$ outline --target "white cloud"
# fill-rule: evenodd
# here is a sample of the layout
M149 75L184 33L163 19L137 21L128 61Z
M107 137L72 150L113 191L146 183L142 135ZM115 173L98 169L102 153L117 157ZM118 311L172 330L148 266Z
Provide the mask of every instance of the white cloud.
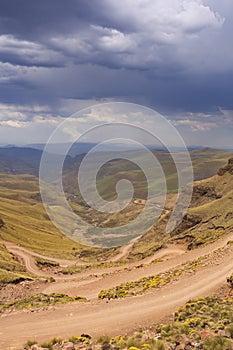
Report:
M204 6L201 1L187 1L187 0L183 2L181 11L176 14L174 18L177 22L178 26L180 26L184 32L200 32L200 31L210 27L217 28L221 27L224 23L224 19L217 13L215 13L211 10L209 6Z
M205 122L198 120L185 119L181 119L179 120L173 120L171 121L174 126L178 126L179 127L181 126L188 127L193 131L208 131L214 128L217 128L218 126L216 122Z
M193 55L197 49L196 44L200 48L202 43L200 41L204 32L210 30L220 30L225 20L217 13L211 10L210 6L204 5L202 0L124 0L124 6L119 6L119 4L110 0L105 0L104 3L109 11L109 17L116 24L110 28L91 24L78 32L68 36L53 37L50 42L54 50L61 50L77 63L92 63L112 65L118 67L152 69L155 67L184 64L193 65ZM118 28L117 23L125 22L125 30ZM194 47L190 47L191 43Z
M118 30L110 28L105 28L98 26L92 26L92 28L99 34L98 43L97 41L98 48L104 50L104 51L115 52L126 52L135 49L136 45L136 44L132 37L129 35L123 33Z
M233 128L233 110L226 110L220 107L219 106L218 112L214 113L204 113L198 112L196 113L190 112L183 115L176 116L171 122L174 126L183 127L189 127L193 131L208 131L212 129L224 127Z
M199 0L156 0L158 1L150 0L125 0L124 7L120 7L111 1L106 1L107 5L109 2L114 9L114 14L128 18L129 22L133 23L134 27L139 31L145 31L150 32L156 36L157 34L162 33L170 34L174 35L179 33L184 35L188 33L192 30L196 32L200 31L208 27L220 27L223 23L223 19L208 6L203 4L203 1Z
M32 124L40 124L44 123L46 125L57 125L62 119L62 116L53 114L48 106L39 106L37 105L33 106L15 105L0 103L0 126L6 126L16 128L22 128L27 127Z
M9 120L7 121L0 121L0 126L6 126L16 128L20 128L28 126L30 124L29 122L25 122L17 120Z

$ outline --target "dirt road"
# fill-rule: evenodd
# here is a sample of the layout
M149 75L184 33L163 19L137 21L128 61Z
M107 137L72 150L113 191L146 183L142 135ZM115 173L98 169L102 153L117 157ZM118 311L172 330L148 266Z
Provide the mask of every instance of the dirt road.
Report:
M34 275L42 277L46 277L51 276L55 278L55 280L72 280L89 276L91 274L98 275L102 275L107 273L111 273L119 270L119 267L114 267L99 269L94 267L83 272L73 276L74 275L68 276L60 276L49 271L42 271L37 265L35 261L35 257L39 257L45 259L56 262L62 267L72 266L76 265L77 266L88 265L88 263L78 262L66 260L59 259L42 255L31 251L25 248L13 243L9 242L4 242L4 244L9 251L13 254L18 257L23 261L26 268L28 272ZM174 256L178 256L185 253L185 250L175 247L168 247L156 252L155 254L136 263L128 263L126 267L133 267L139 264L150 264L153 260L161 258L170 258ZM120 248L120 252L115 256L105 262L116 262L125 257L129 252L134 242L133 240L128 244Z
M12 349L23 344L28 339L36 339L40 341L56 336L67 336L80 334L84 332L96 336L106 333L112 335L128 332L143 326L149 326L167 315L169 315L179 306L191 298L207 295L213 292L218 286L224 282L226 278L233 271L233 249L232 245L227 255L222 257L217 263L215 261L189 275L183 275L176 281L166 286L140 296L106 302L96 299L96 293L99 289L116 285L125 281L130 281L148 275L153 271L156 273L167 270L173 267L205 255L225 245L228 241L233 239L232 233L227 236L208 246L180 255L158 264L145 266L140 269L133 269L130 271L122 271L113 273L93 281L87 280L82 281L82 285L74 281L57 282L53 286L57 286L62 283L61 288L66 289L67 284L74 283L74 287L77 295L89 295L93 298L90 302L86 303L69 304L58 306L52 310L48 310L30 313L20 312L0 317L0 349Z

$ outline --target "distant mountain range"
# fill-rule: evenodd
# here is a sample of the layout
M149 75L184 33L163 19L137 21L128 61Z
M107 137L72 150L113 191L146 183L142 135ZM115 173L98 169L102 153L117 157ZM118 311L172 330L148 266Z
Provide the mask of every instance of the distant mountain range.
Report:
M64 148L65 150L70 147L69 152L68 150L68 155L74 157L78 155L84 154L88 153L92 148L94 152L95 145L96 147L99 143L77 142L77 143L69 144L61 144L63 143L51 144L49 145L49 149L50 153L60 154L64 154ZM123 151L138 150L139 148L129 144L124 144L122 145L118 143L112 143L107 145L108 149L108 150L112 152L117 151ZM47 144L31 144L24 146L44 151L43 150L45 149L46 145ZM161 151L166 151L168 150L164 147L152 145L145 145L148 149L152 150ZM190 150L202 149L204 147L198 146L191 146L187 148ZM184 148L172 147L173 152L174 151L180 151L184 150ZM103 148L98 148L98 152L101 151L106 151L106 148L101 147Z
M17 147L14 146L10 147L4 147L0 148L0 173L21 174L25 174L38 175L38 172L42 151L35 149L27 147Z
M41 144L36 146L42 149L35 149L36 145L22 147L10 146L0 147L0 173L17 174L29 174L38 176L41 157L45 145ZM200 148L196 149L190 150L190 155L192 159L194 168L195 178L197 180L212 176L216 173L217 169L225 164L229 158L233 156L233 152L225 150L216 150L209 148ZM85 153L87 153L96 144L86 143L81 144L74 144L66 158L64 167L66 172L66 177L69 172L73 173L74 169L77 171L79 165ZM172 175L174 171L174 166L169 165L171 162L171 158L165 150L159 149L161 150L153 150L154 154L161 163L167 169L169 173L172 168ZM54 159L61 157L61 153L56 152L58 146L54 145ZM140 151L135 149L132 151L128 150L133 156L140 157ZM115 164L115 167L119 172L123 170ZM108 173L107 167L104 173ZM53 147L49 150L53 152ZM112 152L112 148L108 149ZM128 167L128 171L132 168Z

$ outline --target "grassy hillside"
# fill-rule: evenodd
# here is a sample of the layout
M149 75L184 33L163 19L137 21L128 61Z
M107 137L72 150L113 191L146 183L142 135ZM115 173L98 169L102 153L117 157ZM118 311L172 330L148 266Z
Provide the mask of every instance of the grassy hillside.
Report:
M79 191L77 176L79 166L82 160L83 156L78 156L72 160L67 161L64 169L63 184L69 201L78 204L77 213L81 216L88 222L99 227L107 228L123 225L129 222L139 214L144 207L143 203L138 204L138 200L147 199L147 181L145 175L136 164L142 160L143 154L139 151L127 151L124 155L133 161L129 161L124 159L113 159L102 166L97 175L97 189L100 195L108 201L117 199L116 186L119 180L123 179L127 179L132 183L134 190L134 200L128 205L126 210L113 214L101 213L91 209L84 201ZM233 153L228 151L215 150L206 148L207 149L194 150L189 153L192 159L195 179L203 179L209 176L213 176L219 167L225 164L227 160ZM152 151L162 167L166 177L168 191L171 195L177 192L178 182L176 168L171 156L168 152L162 151ZM144 240L143 244L143 249L149 254L161 245L161 238L164 238L165 226L160 220L160 227L151 230L152 235L147 235L146 246ZM105 156L101 153L91 158L91 164L95 170L99 160L103 164ZM121 237L118 243L120 245L125 244L129 237ZM175 155L178 156L181 165L183 161L183 153L179 152ZM159 180L155 177L153 185L159 190ZM113 243L110 238L107 242L105 236L104 244L109 246ZM103 239L99 236L94 243L101 244ZM136 245L139 253L141 249L139 241ZM88 191L95 191L90 186ZM110 156L114 158L114 152ZM135 236L130 236L131 239Z
M40 200L38 184L38 180L36 177L28 175L10 175L0 174L0 199L1 203L0 208L0 216L4 223L0 229L0 239L13 242L18 243L35 251L46 255L68 259L74 259L76 254L83 248L83 246L70 240L59 232L49 219Z
M16 283L25 280L32 280L30 279L34 278L25 272L25 267L11 255L2 242L0 242L0 286L6 283Z
M31 175L20 175L0 174L0 216L6 224L0 228L0 239L19 243L35 251L51 256L73 259L80 250L85 250L84 256L90 257L103 252L99 250L87 249L63 236L50 221L40 201L38 179ZM209 196L199 192L189 211L187 220L190 227L187 229L186 221L173 236L182 239L182 235L190 235L190 244L199 244L203 239L207 242L217 235L223 234L226 229L231 226L230 211L224 208L231 206L231 175L225 174L220 181L218 176L210 180L211 184L206 180L202 186L214 188L217 193L224 194L225 198L220 198L218 203L212 203L212 198L216 199L216 193ZM64 183L68 198L75 211L86 220L94 225L105 227L113 227L117 224L118 226L128 222L139 213L144 206L133 201L126 209L119 213L110 215L98 214L83 203L79 195L76 182L77 174L77 168L83 156L79 156L73 159L67 159L65 166ZM110 200L116 198L115 185L120 178L127 178L134 182L135 190L135 199L144 198L147 194L145 177L137 166L131 162L119 159L109 162L100 169L98 176L98 188L100 193L105 199ZM193 162L195 179L202 179L215 173L219 167L223 165L233 152L208 149L190 151ZM142 257L150 254L162 246L163 241L170 238L164 234L168 217L165 213L156 225L141 239L135 243L131 257ZM168 188L170 192L166 209L170 208L175 198L174 193L177 187L177 178L174 165L169 154L163 151L153 151L162 165L167 178ZM29 164L38 165L39 154L32 150L23 152L23 149L17 150L9 148L2 151L6 160L6 153L10 164L14 156L24 160L23 165L27 158ZM201 222L194 228L192 224L192 217L197 218ZM139 153L131 152L136 159L141 157ZM210 225L203 230L204 221ZM195 188L200 188L201 184L197 183ZM119 245L126 243L120 239ZM223 215L219 217L220 207ZM0 170L1 166L1 151L0 153ZM217 217L212 218L217 211ZM226 225L224 217L228 218ZM112 252L106 252L107 256Z
M97 187L100 194L107 200L112 200L116 198L116 191L115 193L116 183L121 179L128 179L134 184L134 197L143 199L147 197L147 184L146 177L140 169L134 162L140 161L143 154L138 151L129 151L124 154L129 157L132 161L121 159L113 159L102 166L99 171L97 177ZM218 169L225 164L230 157L233 157L233 152L206 148L204 149L194 150L190 151L190 156L192 161L194 174L194 180L201 180L215 175ZM75 201L83 205L83 201L79 191L77 180L78 169L83 157L84 156L78 156L72 159L68 158L65 164L63 182L66 192L76 197ZM166 177L168 191L172 193L177 192L178 182L176 168L171 155L167 152L163 151L153 151L153 153L161 165ZM91 160L93 166L95 169L95 162L105 158L103 154L97 154ZM180 156L180 162L182 162L182 152L178 153ZM159 183L155 178L155 184ZM114 157L114 152L111 156Z
M166 226L170 215L168 212L161 217L153 228L134 244L133 248L130 254L130 258L141 258L150 255L156 248L168 242L173 242L185 244L189 250L200 245L209 243L233 229L233 208L232 204L233 196L233 161L231 158L226 165L219 169L217 174L210 178L194 182L193 195L191 204L183 220L173 232L169 235L165 233ZM170 203L170 208L167 206L168 211L171 210L175 200L175 195Z
M35 175L38 174L39 165L41 157L42 152L38 150L26 147L4 147L0 149L0 173L19 174L31 174Z
M187 215L186 219L190 224L192 226L183 232L179 232L180 228L178 226L178 232L176 230L174 234L178 233L181 238L183 234L189 235L190 239L189 248L195 247L201 244L210 242L233 229L233 209L232 205L233 195L233 160L230 159L227 165L219 169L218 173L211 178L202 181L196 182L194 186L193 199Z
M194 172L194 178L196 181L211 177L215 175L220 167L225 166L223 165L227 162L229 158L233 157L233 153L232 151L224 150L220 150L209 148L203 148L205 149L193 150L190 153L190 154L192 161Z

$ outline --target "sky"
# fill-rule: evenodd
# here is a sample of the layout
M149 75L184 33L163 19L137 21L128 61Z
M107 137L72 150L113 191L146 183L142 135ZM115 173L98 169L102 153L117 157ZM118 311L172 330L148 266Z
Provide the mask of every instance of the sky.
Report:
M63 119L85 107L104 102L128 102L140 104L155 110L167 118L178 130L188 145L208 146L222 148L233 148L233 43L232 39L233 27L233 0L68 0L46 0L41 1L21 0L0 0L0 144L21 144L46 142L51 133Z

